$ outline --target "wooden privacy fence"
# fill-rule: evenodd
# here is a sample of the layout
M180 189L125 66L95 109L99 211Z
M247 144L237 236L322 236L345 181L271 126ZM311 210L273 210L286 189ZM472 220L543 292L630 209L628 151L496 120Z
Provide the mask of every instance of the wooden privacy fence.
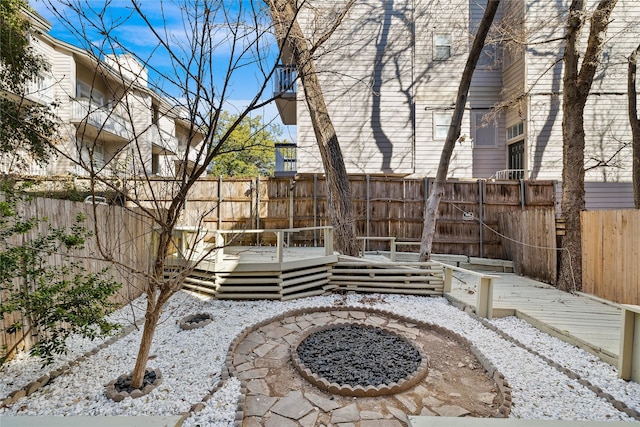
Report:
M89 204L52 199L37 198L18 207L19 211L27 218L46 218L32 234L45 233L49 225L55 228L65 227L68 229L75 224L75 219L80 212L87 216L83 226L95 233L86 243L84 249L73 252L76 257L70 261L79 262L88 272L98 272L107 266L114 279L123 285L112 301L122 305L140 296L147 286L143 274L150 272L151 261L152 227L147 219L134 209L128 209L118 206L96 205L94 214L94 206ZM3 332L6 327L23 319L19 313L6 316L2 323L2 331L0 331L0 349L11 348L23 339L20 331L11 334ZM102 244L114 263L101 260L96 243L96 237L100 238ZM47 261L52 265L60 265L63 260L60 255L53 255ZM33 343L31 337L26 337L20 347L27 350ZM0 291L0 298L7 297ZM4 356L4 350L0 350L0 355ZM132 273L131 268L140 274Z
M614 302L635 305L640 304L640 210L613 210L609 211L585 211L581 213L582 244L583 258L582 262L583 272L582 282L583 286L583 291Z
M551 284L556 284L557 272L556 220L555 209L545 209L543 210L532 210L500 213L499 218L499 228L503 234L502 245L505 251L505 257L513 261L514 265L514 270L517 274L522 275Z
M196 183L190 191L183 219L185 225L203 226L211 230L301 228L328 225L326 184L319 174L293 178L205 178ZM501 238L489 229L498 229L498 221L500 213L530 209L550 208L554 206L554 181L473 181L448 181L440 207L433 248L435 253L448 254L461 254L475 257L500 258L504 257ZM424 205L432 179L365 176L350 176L358 236L364 237L396 237L397 241L419 242L422 233ZM307 233L297 233L288 243L292 246L320 246L322 237L319 233L311 231ZM175 182L157 179L153 183L155 195L167 195L159 199L160 205L171 202ZM368 250L389 250L389 241L368 240ZM141 188L136 194L137 199L153 206L150 199ZM258 243L256 234L245 236L238 244ZM273 237L262 236L260 243L274 245ZM480 227L480 221L484 222L489 227Z

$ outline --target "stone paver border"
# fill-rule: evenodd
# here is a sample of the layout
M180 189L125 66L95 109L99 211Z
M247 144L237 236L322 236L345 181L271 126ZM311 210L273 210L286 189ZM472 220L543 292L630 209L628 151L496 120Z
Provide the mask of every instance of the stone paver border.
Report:
M84 353L75 359L58 368L53 370L37 379L11 392L8 396L1 400L1 406L7 406L12 404L22 397L28 396L47 385L58 377L66 373L71 369L97 353L101 350L109 346L137 329L140 326L136 324L122 328L120 332L110 337L102 343L90 350Z
M264 326L276 321L280 321L288 317L320 312L355 311L360 311L380 316L390 317L405 322L411 323L426 329L431 330L457 342L472 353L477 359L488 375L496 384L500 403L497 416L505 418L509 416L512 404L511 390L504 376L479 350L471 341L456 333L444 327L428 322L421 321L385 310L352 306L319 306L288 311L264 320L246 328L238 334L230 344L221 374L221 383L205 397L202 402L193 406L191 411L195 412L204 408L204 404L224 383L231 376L237 377L233 363L233 356L236 348L248 335ZM245 409L246 381L241 381L241 395L239 399L235 420L234 427L241 427ZM190 413L183 414L183 420L189 417Z

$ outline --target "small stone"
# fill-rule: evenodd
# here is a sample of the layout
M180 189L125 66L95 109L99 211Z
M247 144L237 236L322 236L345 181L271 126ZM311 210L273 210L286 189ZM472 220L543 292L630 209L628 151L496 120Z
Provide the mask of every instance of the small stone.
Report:
M39 378L38 378L37 382L41 384L41 387L43 387L49 383L50 381L50 376L48 375L44 375Z
M436 416L437 414L425 407L423 407L419 415L422 416Z
M478 400L479 400L485 404L489 405L493 404L495 396L495 394L486 392L488 393L482 393L477 396Z
M318 418L319 414L317 410L314 410L302 418L298 420L302 427L314 427Z
M261 417L265 415L267 411L271 408L278 399L276 397L272 397L265 395L256 395L252 396L247 396L245 402L245 413L247 417L256 416Z
M363 411L361 412L360 413L360 419L363 420L377 420L384 419L383 415L381 413L373 411Z
M443 417L459 417L467 415L471 412L459 406L453 405L444 405L433 409L437 414Z
M203 403L202 402L195 404L190 408L190 412L199 412L203 410L207 406Z
M432 396L428 396L422 399L422 404L425 406L431 407L431 408L439 406L443 404L444 402Z
M268 417L264 423L264 427L298 427L298 423L289 419L273 413L270 417Z
M125 399L128 395L128 393L122 392L118 392L120 393L116 393L112 398L113 401L116 402L120 402Z
M266 381L262 379L255 379L247 382L247 389L250 394L256 394L269 395L270 391L268 385Z
M415 402L412 398L404 394L400 394L395 396L398 401L403 405L406 407L409 412L409 413L413 413L417 411L418 407Z
M358 421L360 416L359 412L355 403L333 411L331 419L331 423L337 424L338 423L343 423L354 422Z
M130 396L132 399L138 398L144 395L143 391L139 389L135 389L131 391Z
M26 395L28 396L32 394L41 388L41 384L40 383L36 381L32 381L25 387Z
M309 392L305 393L305 397L314 405L321 409L325 412L329 412L334 410L340 408L341 405L334 400L327 398L321 396L314 393Z
M407 424L408 420L407 416L404 411L401 410L395 407L389 406L387 408L390 413L402 423Z
M291 392L277 402L271 409L271 411L277 414L296 420L300 419L311 411L313 407L303 396L302 392L298 390Z
M149 384L144 387L142 391L143 395L149 394L150 393L156 388L157 384L156 384L158 380L155 381L154 384Z
M9 396L15 401L16 401L21 398L26 396L26 391L25 389L21 389L16 391L15 391Z

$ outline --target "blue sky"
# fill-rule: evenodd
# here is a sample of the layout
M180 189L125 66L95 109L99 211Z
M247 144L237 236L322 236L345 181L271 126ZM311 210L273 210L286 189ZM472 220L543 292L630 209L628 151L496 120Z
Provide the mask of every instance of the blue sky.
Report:
M132 51L141 59L150 62L150 80L163 87L174 96L179 97L176 91L165 83L175 71L168 54L164 49L158 47L158 42L152 31L140 16L132 11L131 0L111 0L102 15L98 15L106 1L101 0L82 0L84 7L89 7L88 14L94 18L90 20L101 20L107 23L106 27L113 28L111 34L124 49ZM104 46L105 38L96 28L92 28L88 21L79 19L76 13L59 0L30 0L30 4L35 10L52 24L51 35L70 44L86 49L95 47L108 52L114 50L114 44ZM137 0L142 7L146 18L154 29L162 33L172 45L172 50L189 42L187 35L192 33L191 29L185 30L181 12L176 3L171 0ZM259 86L264 80L260 73L260 68L253 63L255 55L240 57L239 66L233 73L224 108L232 112L245 108L256 94ZM226 65L231 57L239 58L238 54L232 55L229 29L224 25L224 21L219 14L211 21L219 23L220 29L215 34L211 58L212 63L222 65L221 70L213 73L213 79L216 86L216 93L221 92L218 88L225 79ZM275 105L271 104L258 111L252 112L251 116L262 115L265 122L273 121L282 127L285 132L284 137L289 138L296 128L282 126ZM264 42L260 46L260 52L272 61L276 52L273 38L264 36ZM236 0L228 0L226 12L238 13L240 2ZM252 42L255 38L255 26L246 29L245 40ZM61 20L51 9L51 4L67 18ZM265 97L271 96L272 86L270 81L265 92ZM81 30L88 35L87 39L80 38L77 33ZM267 22L269 17L265 14L259 14L262 21Z

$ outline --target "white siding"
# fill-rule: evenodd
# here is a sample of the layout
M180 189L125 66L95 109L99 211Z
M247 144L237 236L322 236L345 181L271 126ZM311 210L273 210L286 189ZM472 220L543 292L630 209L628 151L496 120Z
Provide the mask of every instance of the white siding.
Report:
M627 62L625 58L637 45L640 34L640 9L634 0L620 0L615 8L601 64L595 78L585 110L585 167L589 169L595 166L604 165L587 171L586 180L600 182L630 181L631 149L623 147L630 142L630 131L627 116L626 77ZM527 167L533 170L533 178L544 179L560 179L562 171L562 60L562 41L540 44L541 41L561 37L564 33L564 26L569 1L563 0L560 12L555 2L528 2L526 21L531 45L527 48L526 60L527 86L530 91L528 114ZM587 45L588 25L583 34L582 49ZM597 2L592 0L589 5L591 11Z
M342 149L348 173L411 173L413 169L413 118L414 114L412 81L413 65L413 53L412 32L413 12L410 0L357 2L317 60L316 65L324 96ZM321 164L307 108L300 98L298 112L298 172L320 172ZM308 37L313 37L315 25L322 17L330 15L325 8L334 8L334 3L327 1L327 5L307 14L302 22L303 29ZM334 2L340 6L344 2Z

